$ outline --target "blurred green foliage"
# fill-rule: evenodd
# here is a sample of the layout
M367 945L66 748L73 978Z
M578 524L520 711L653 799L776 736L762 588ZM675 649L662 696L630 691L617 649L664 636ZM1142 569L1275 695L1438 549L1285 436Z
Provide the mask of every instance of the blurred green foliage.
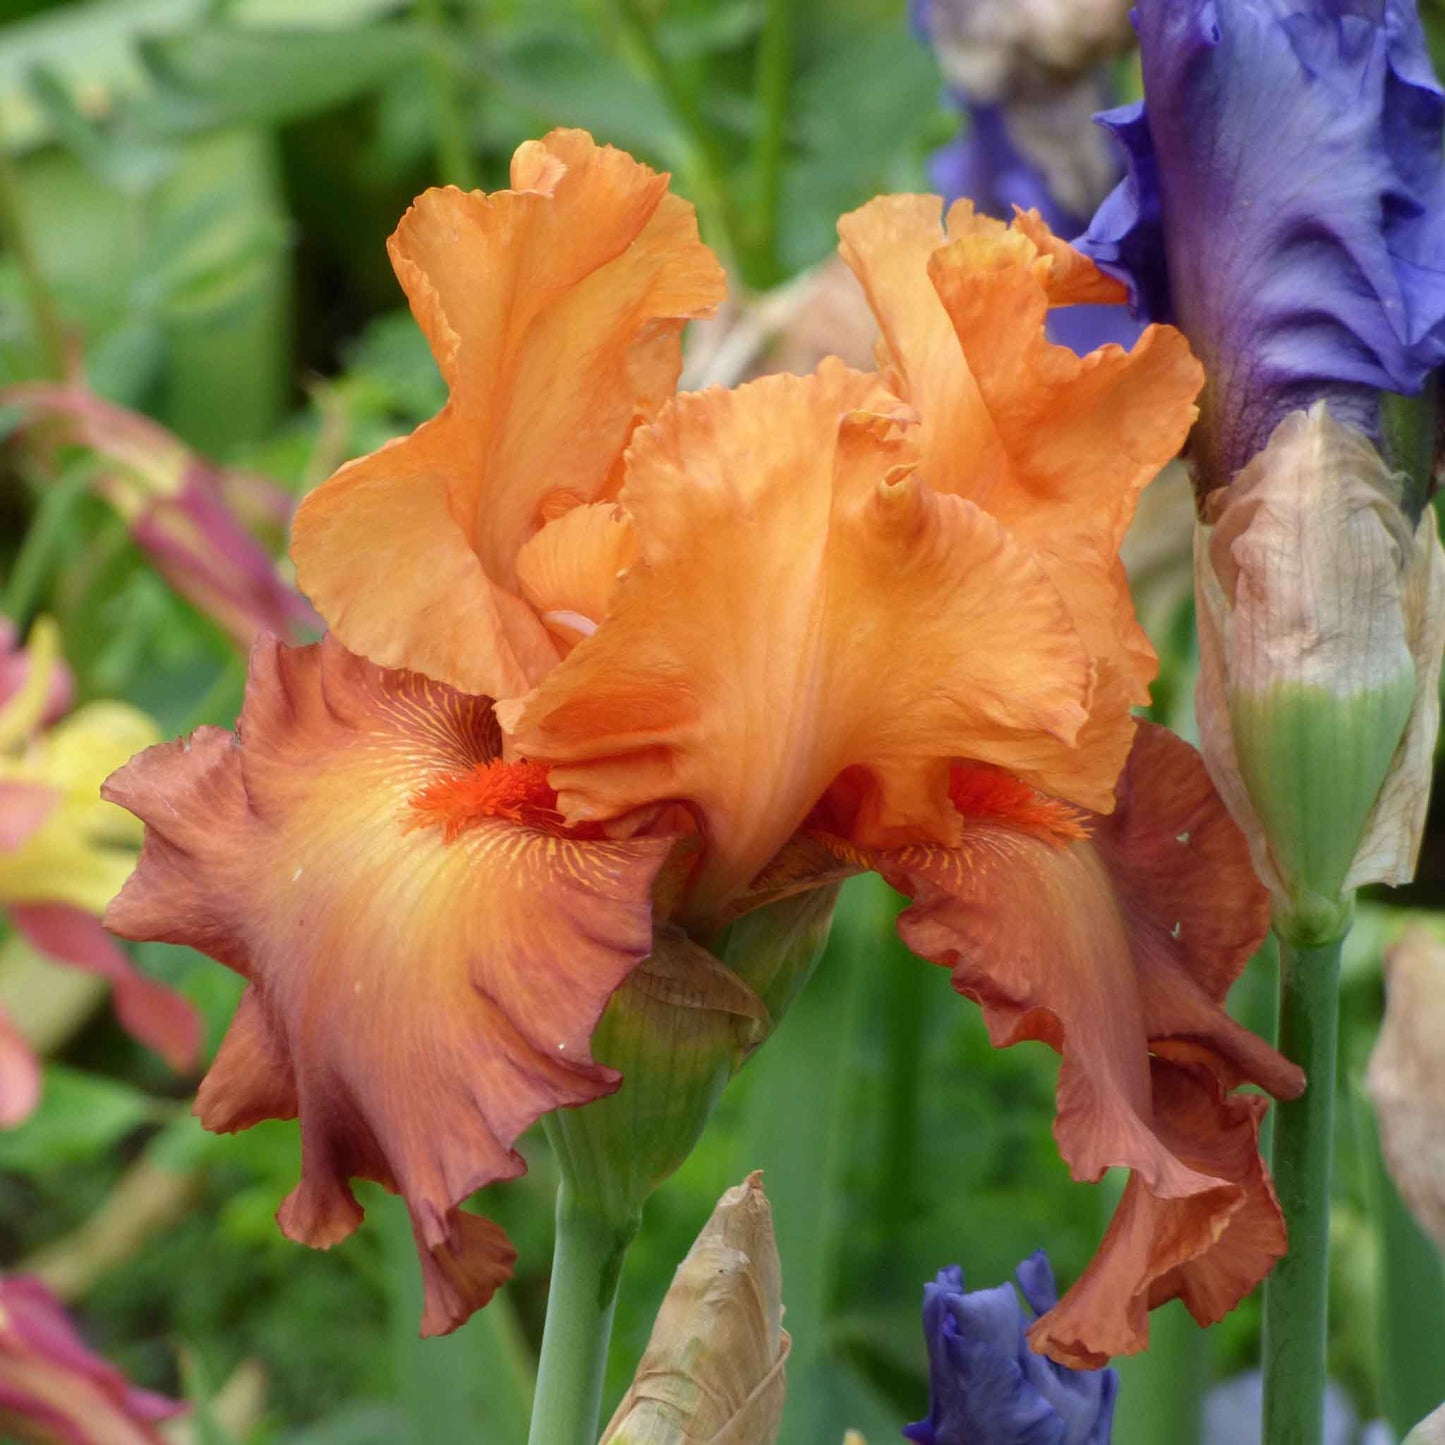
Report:
M934 62L909 34L900 0L347 0L13 0L0 37L0 146L10 245L0 259L0 385L80 365L99 393L154 416L202 452L270 474L297 492L434 412L444 393L387 267L383 241L412 196L434 182L500 185L514 145L557 124L580 125L674 173L738 288L768 288L829 254L837 216L880 190L920 188L926 151L950 133ZM820 973L770 1044L733 1084L692 1160L656 1197L627 1268L608 1384L609 1405L630 1377L671 1274L721 1190L761 1166L775 1207L793 1347L785 1445L837 1442L850 1425L877 1443L926 1410L926 1372L917 1312L922 1282L952 1261L991 1285L1042 1244L1069 1281L1091 1256L1114 1196L1070 1181L1050 1137L1055 1058L1040 1046L993 1052L976 1011L896 942L888 892L866 880L849 887ZM525 1146L533 1168L487 1201L521 1251L517 1280L453 1339L418 1342L419 1283L403 1216L374 1191L369 1225L333 1254L313 1254L283 1240L271 1219L299 1167L295 1125L266 1124L236 1138L208 1138L185 1112L194 1080L172 1078L100 1011L55 1049L40 1113L0 1141L0 1258L9 1267L64 1251L142 1165L191 1180L184 1208L71 1292L90 1337L141 1381L197 1400L197 1439L324 1445L469 1439L500 1445L521 1441L545 1296L554 1177L540 1133ZM151 572L115 516L83 491L18 461L0 473L0 577L11 577L42 515L55 522L25 560L35 579L24 610L58 617L83 696L122 696L153 713L167 733L235 718L243 670L230 641ZM1341 1140L1333 1367L1366 1418L1382 1409L1376 1160L1352 1134ZM1207 1337L1170 1323L1151 1384L1149 1360L1127 1366L1119 1438L1157 1443L1144 1403L1178 1386L1182 1370L1218 1380L1257 1357L1258 1302L1250 1301ZM238 980L185 949L142 947L141 962L204 1010L212 1051L236 1002ZM1345 1078L1354 1087L1380 1015L1379 930L1365 933L1347 983ZM1160 633L1172 711L1189 706L1188 613ZM1237 999L1251 1023L1268 1028L1268 958ZM265 1369L260 1409L236 1409L237 1372L250 1360ZM1445 870L1433 831L1417 899L1433 899Z

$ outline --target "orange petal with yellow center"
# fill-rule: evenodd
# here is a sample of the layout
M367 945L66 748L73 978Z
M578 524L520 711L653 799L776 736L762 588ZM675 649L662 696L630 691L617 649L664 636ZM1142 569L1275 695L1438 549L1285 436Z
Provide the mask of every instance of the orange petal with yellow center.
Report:
M874 782L861 834L874 843L909 836L955 841L957 816L947 799L948 762L958 756L1028 768L1084 801L1108 800L1121 757L1083 754L1076 746L1092 685L1089 664L1056 590L1029 555L988 514L962 498L937 495L919 481L905 417L874 381L834 363L812 377L774 376L740 388L679 397L634 441L622 502L636 530L638 557L617 587L608 621L578 646L529 699L498 709L518 754L545 764L570 820L609 820L665 798L688 803L702 818L706 839L692 898L703 914L724 907L778 852L839 772L862 767Z
M591 1059L589 1037L610 996L651 947L650 884L669 851L668 840L589 841L568 837L529 777L488 808L480 789L457 788L469 811L452 828L438 789L497 762L500 742L489 703L411 674L374 668L332 641L294 650L267 638L256 645L238 739L215 728L145 752L113 777L106 794L146 821L146 843L135 874L110 909L106 923L123 936L190 944L244 974L250 985L197 1104L204 1123L217 1130L243 1129L265 1117L301 1117L302 1177L277 1216L288 1236L324 1248L350 1234L362 1216L347 1180L368 1177L400 1192L409 1207L427 1286L425 1333L457 1326L510 1274L512 1250L498 1227L460 1208L472 1191L524 1171L513 1141L543 1113L611 1093L619 1078Z
M1295 1097L1304 1085L1300 1071L1225 1014L1224 996L1268 927L1268 899L1251 871L1245 841L1222 807L1194 750L1161 728L1142 725L1111 816L1093 818L1091 839L1076 842L1054 822L991 802L979 821L966 821L960 849L906 848L874 858L881 872L916 901L900 920L900 933L915 952L952 969L955 988L981 1004L995 1046L1040 1039L1062 1053L1055 1136L1075 1178L1097 1181L1110 1166L1134 1171L1111 1230L1081 1282L1033 1329L1034 1344L1065 1364L1092 1367L1148 1344L1147 1309L1180 1295L1202 1323L1214 1322L1260 1280L1286 1246L1283 1222L1256 1146L1261 1101L1226 1092L1246 1080L1282 1097Z
M303 502L292 531L299 582L344 644L378 664L415 670L474 694L509 696L527 690L558 658L551 636L519 592L517 555L562 497L574 506L614 490L620 458L635 424L653 415L677 383L681 327L722 299L722 272L699 238L692 206L668 193L668 179L579 131L557 131L520 148L513 159L512 188L491 195L448 188L427 191L408 211L389 244L394 266L451 391L446 409L415 433L345 467Z
M1157 661L1133 614L1118 550L1143 487L1178 452L1192 424L1203 373L1180 333L1169 327L1150 327L1130 353L1109 345L1084 358L1046 340L1045 325L1050 306L1125 301L1123 288L1050 232L1035 214L1020 214L1012 226L975 214L967 201L954 205L943 228L936 198L890 197L873 202L840 222L844 254L858 274L880 319L895 386L923 418L923 474L934 488L972 498L998 518L1035 553L1062 593L1092 654L1121 673L1131 702L1145 701Z

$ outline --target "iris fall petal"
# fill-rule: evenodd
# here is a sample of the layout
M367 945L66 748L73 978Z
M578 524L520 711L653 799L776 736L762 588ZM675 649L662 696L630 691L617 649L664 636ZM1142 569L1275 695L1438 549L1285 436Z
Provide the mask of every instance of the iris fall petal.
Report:
M513 1253L500 1228L460 1207L477 1188L524 1171L513 1141L545 1111L598 1098L617 1087L617 1075L591 1060L590 1035L610 996L651 947L650 883L670 850L668 838L589 842L565 835L551 815L502 804L446 827L417 800L452 782L459 797L497 791L498 739L488 700L363 662L329 638L311 649L258 642L237 739L215 728L144 753L110 780L107 794L147 822L146 844L135 875L106 917L120 935L189 943L245 975L251 985L197 1103L203 1122L219 1131L300 1114L302 1178L277 1216L287 1235L323 1248L345 1238L361 1219L347 1179L368 1177L400 1192L408 1203L426 1281L425 1333L454 1329L509 1275Z
M1135 1171L1115 1221L1085 1279L1033 1329L1034 1343L1062 1363L1088 1367L1145 1347L1148 1309L1180 1294L1201 1321L1214 1321L1259 1281L1284 1247L1284 1227L1255 1145L1262 1100L1226 1093L1243 1080L1290 1098L1304 1085L1300 1072L1223 1012L1224 995L1268 927L1268 899L1251 872L1246 844L1217 798L1194 750L1160 728L1142 726L1111 815L1092 819L1090 839L1079 841L1002 817L968 824L961 849L906 848L878 857L880 871L915 901L899 921L903 938L918 954L952 968L955 987L981 1004L995 1045L1040 1039L1062 1053L1055 1136L1075 1178L1095 1180L1114 1165Z

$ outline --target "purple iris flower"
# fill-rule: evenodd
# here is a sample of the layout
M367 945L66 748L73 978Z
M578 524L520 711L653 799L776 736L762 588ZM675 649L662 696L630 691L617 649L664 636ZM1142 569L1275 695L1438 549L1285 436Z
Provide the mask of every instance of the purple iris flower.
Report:
M915 32L934 45L951 80L946 96L965 122L958 137L929 157L929 182L948 202L969 198L981 213L1008 221L1016 209L1037 210L1055 234L1068 238L1082 232L1097 205L1121 177L1124 170L1087 121L1114 98L1106 68L1090 63L1073 73L1028 50L1029 25L1024 18L1002 19L996 12L1013 0L911 0L910 13ZM1090 306L1055 310L1049 317L1050 338L1083 355L1109 342L1132 346L1142 327L1119 306ZM1080 40L1081 56L1095 52ZM1047 36L1035 37L1047 52Z
M1039 1251L1019 1266L1015 1278L1032 1314L1027 1317L1012 1284L967 1293L961 1268L942 1269L934 1283L925 1286L923 1315L930 1360L931 1410L927 1419L904 1428L904 1438L921 1445L1109 1445L1118 1381L1114 1370L1082 1371L1070 1369L1031 1351L1026 1338L1027 1324L1059 1302L1055 1281L1046 1253Z
M1079 246L1130 285L1138 311L1148 319L1172 321L1184 330L1209 373L1193 450L1205 490L1225 484L1263 447L1285 414L1324 399L1334 416L1380 441L1380 391L1415 394L1445 357L1445 95L1433 73L1414 0L1140 0L1134 17L1142 54L1146 101L1100 117L1124 145L1129 174L1098 212Z

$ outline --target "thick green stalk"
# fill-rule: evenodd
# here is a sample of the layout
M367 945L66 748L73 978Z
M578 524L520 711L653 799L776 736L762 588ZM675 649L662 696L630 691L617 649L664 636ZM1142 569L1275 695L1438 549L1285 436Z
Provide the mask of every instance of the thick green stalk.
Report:
M1277 1105L1271 1167L1289 1231L1289 1248L1265 1284L1263 1361L1264 1381L1263 1439L1266 1445L1320 1445L1323 1439L1331 1169L1338 1024L1339 965L1342 939L1311 946L1280 940L1280 1003L1278 1041L1282 1053L1305 1069L1309 1081L1302 1098Z
M640 1224L640 1212L611 1217L581 1201L565 1172L557 1197L556 1242L528 1445L595 1445L599 1431L604 1376L623 1260Z

